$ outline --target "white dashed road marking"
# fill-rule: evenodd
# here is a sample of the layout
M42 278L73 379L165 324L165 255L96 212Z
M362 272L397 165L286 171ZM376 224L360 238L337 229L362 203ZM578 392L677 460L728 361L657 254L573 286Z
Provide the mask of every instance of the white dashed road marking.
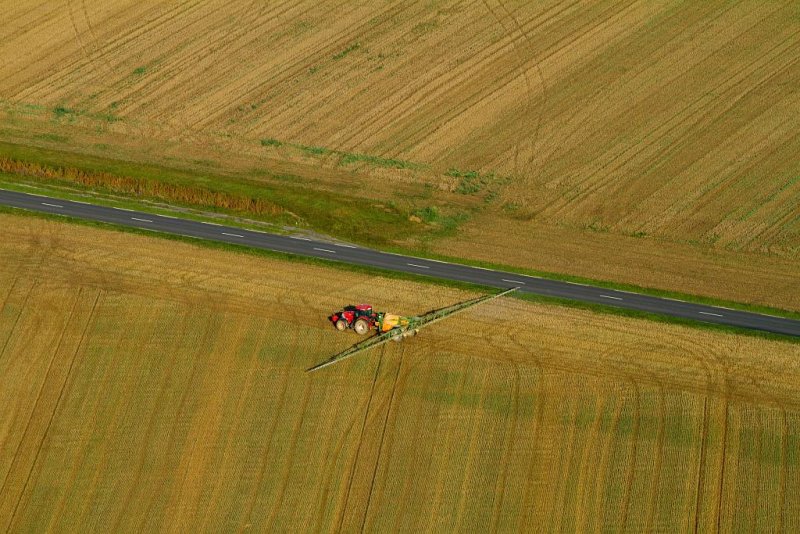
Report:
M427 266L410 263L407 263L407 265L414 267L425 269L429 269L431 267Z
M314 250L330 253L331 253L335 254L336 252L332 250L320 248L316 248L315 246Z
M614 296L606 295L600 295L600 297L609 299L618 300L623 300L622 298Z
M63 208L63 206L44 202L40 203L45 206L47 206L57 208Z
M502 281L510 283L525 285L525 282L521 281L506 279L501 279Z
M245 237L242 235L230 233L227 233L223 232L222 234L228 236L241 238Z
M142 222L150 223L154 222L152 220L144 219L133 217L130 218L133 220L134 220Z
M702 312L701 310L700 314L712 316L719 317L723 317L723 315L715 313L707 312Z

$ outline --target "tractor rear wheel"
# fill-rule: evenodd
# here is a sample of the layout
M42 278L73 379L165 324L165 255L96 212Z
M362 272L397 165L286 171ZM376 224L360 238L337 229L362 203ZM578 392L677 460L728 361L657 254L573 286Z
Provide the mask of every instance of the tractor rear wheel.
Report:
M335 326L338 331L343 331L347 329L348 325L347 321L344 319L342 319L341 318L336 321Z
M362 335L366 334L370 330L370 326L367 320L361 318L356 320L353 326L354 329L357 334Z

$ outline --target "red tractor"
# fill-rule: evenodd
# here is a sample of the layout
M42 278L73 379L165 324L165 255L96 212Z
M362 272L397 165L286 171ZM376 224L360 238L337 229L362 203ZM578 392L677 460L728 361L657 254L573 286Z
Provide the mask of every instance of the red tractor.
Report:
M331 315L329 318L338 331L343 331L349 328L354 330L357 334L361 335L365 334L374 328L378 315L373 310L372 306L367 304L354 305L356 306L351 305L346 307L342 310Z

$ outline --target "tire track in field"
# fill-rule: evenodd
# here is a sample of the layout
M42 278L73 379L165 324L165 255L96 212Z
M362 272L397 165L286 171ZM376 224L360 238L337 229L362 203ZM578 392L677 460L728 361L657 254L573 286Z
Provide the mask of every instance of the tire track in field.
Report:
M536 398L536 410L530 440L533 443L537 443L541 432L544 415L544 407L546 403L545 377L544 368L538 355L534 355L533 360L538 372L538 390ZM536 453L532 452L525 478L525 485L521 502L521 506L524 511L517 525L518 530L522 526L531 524L531 515L533 512L533 504L529 504L533 483L535 466L537 465L537 460ZM527 346L520 342L517 336L517 331L511 331L508 338L519 348L527 352Z
M540 138L542 125L547 111L549 89L541 68L541 63L537 58L533 44L528 33L502 0L497 0L499 4L513 22L518 31L525 41L527 45L527 52L533 56L534 68L537 74L542 93L542 98L541 109L538 115L533 137L530 143L530 152L527 159L524 171L528 171L534 156ZM533 98L530 79L529 79L527 70L524 70L528 92L525 110L525 116L529 116L532 105ZM524 59L521 57L522 64L524 65Z
M519 422L520 400L520 389L521 377L518 363L513 359L509 360L513 368L513 372L511 378L511 395L513 406L511 413L511 421L510 430L505 433L501 450L506 449L505 455L501 456L501 470L495 485L495 491L493 495L493 507L489 530L493 532L497 532L504 501L509 468L514 447Z
M189 94L176 76L165 94L175 93L175 97L187 100L179 111L188 112L183 115L182 122L185 129L196 131L210 128L219 116L210 117L214 110L226 117L235 117L243 103L243 98L229 88L230 81L248 83L255 83L261 71L256 68L249 69L237 75L238 64L231 64L225 69L221 69L214 77L204 76L204 85ZM169 67L174 71L181 71L196 68L209 58L206 48L213 47L215 56L221 49L230 48L228 56L236 56L240 51L249 49L261 44L265 37L271 36L271 23L280 24L280 19L289 18L288 14L300 8L298 3L287 2L278 6L274 4L250 17L248 24L242 24L232 32L223 32L212 45L204 44L197 48L194 55L187 54ZM292 15L292 19L301 19L310 9ZM153 101L164 100L164 94L152 96ZM190 102L196 106L191 109ZM175 118L180 115L175 111ZM251 8L257 4L253 1ZM251 11L247 8L244 13Z
M705 470L706 448L708 444L708 398L706 395L703 400L703 417L701 421L700 439L700 458L698 464L698 470L696 478L697 481L695 495L695 504L693 530L696 534L699 530L699 527L702 509L702 492L705 475Z
M487 64L491 66L494 60L502 60L508 48L514 47L514 43L500 40L484 48L480 54L451 69L445 69L423 86L409 92L398 91L391 97L383 100L380 105L374 106L368 111L359 115L356 128L349 134L342 137L338 145L347 148L360 146L365 140L378 138L380 133L388 125L398 125L425 106L435 104L443 98L443 93L458 85L458 81L462 79L482 65ZM479 95L483 90L473 91L467 100L478 94L480 101L503 89L519 77L507 74L488 95ZM418 132L408 134L398 135L396 145L402 144L415 136ZM473 25L481 25L480 20L474 20ZM427 122L421 129L428 128ZM456 116L465 110L455 112ZM334 114L334 109L328 115ZM397 150L391 153L396 155Z
M681 198L678 203L669 208L668 215L674 218L690 210L689 216L715 201L724 194L728 193L735 184L737 175L723 174L717 179L690 196ZM761 89L776 75L797 63L796 59L776 71L771 72L760 81L743 92L724 101L724 108L716 112L717 118L710 118L712 110L707 108L702 114L698 122L707 118L711 124L732 110L734 106L753 92ZM739 175L745 175L749 170L756 169L766 158L782 149L780 144L772 144L767 153L761 152L760 158L752 160L748 166L741 166L737 168ZM686 137L684 142L675 143L668 148L661 151L660 159L664 160L691 142L690 138ZM657 193L669 188L679 177L676 175L660 187ZM720 215L721 218L709 232L725 222L725 215ZM750 77L758 70L766 67L766 63L759 66L746 76ZM656 229L661 230L671 224L663 221ZM735 91L743 81L736 85L730 87L725 91ZM784 123L793 124L791 116ZM776 56L772 59L781 59L781 56ZM759 117L754 117L751 122L755 121ZM763 112L769 113L770 109ZM767 232L771 227L766 227ZM687 228L690 232L692 227Z
M409 515L405 510L409 500L409 495L412 491L411 485L412 479L406 478L403 485L403 490L401 496L394 502L397 515L402 518ZM419 390L423 396L429 391L433 380L434 374L431 370L432 366L438 364L439 360L433 358L430 360L424 361L426 374L425 373L423 382L419 384ZM409 440L410 443L418 444L425 441L425 436L420 439L420 432L423 428L423 425L413 425L413 435ZM412 358L403 378L404 384L410 372L423 362L422 358ZM422 469L426 472L431 472L432 454L426 457L427 462L424 467L418 464L418 468ZM415 414L421 412L424 407L422 403L417 403ZM415 447L411 452L417 452Z
M203 85L198 89L194 86L187 86L183 77L183 73L198 69L205 61L219 66L219 62L210 61L220 50L229 48L259 25L260 17L269 16L272 11L261 11L254 15L256 0L251 0L250 4L239 9L233 21L223 23L211 33L206 23L207 19L216 20L215 15L230 8L222 4L188 21L181 27L181 31L190 35L176 44L170 44L174 35L168 34L149 46L148 49L158 49L163 44L163 50L153 62L163 64L163 73L159 79L151 79L149 83L140 85L124 95L125 99L135 101L138 109L156 108L155 112L147 122L152 127L157 126L178 138L184 137L192 128L189 120L184 113L196 99L195 94L207 94L204 88L215 84L219 78L203 77ZM161 118L165 113L158 111L158 104L165 101L173 103L168 116ZM233 55L240 50L249 46L260 38L261 34L257 35L228 54ZM229 77L229 69L223 73L222 79ZM246 24L241 22L246 16L248 20ZM287 8L276 17L290 9L292 5Z
M645 151L652 150L666 137L675 133L689 121L697 124L701 119L697 117L697 112L702 113L701 118L710 115L712 110L707 102L708 98L705 93L681 108L648 135L646 141L624 150L609 161L603 164L563 194L562 199L555 202L555 207L547 210L548 216L556 217L569 207L574 211L580 208L581 203L615 180L615 176L612 171L618 171L642 155ZM738 71L716 84L712 92L719 95L733 91L754 72L780 57L769 54L788 41L792 42L797 34L793 34L770 50L767 54L762 55ZM757 26L763 23L764 19L760 19L725 42L734 41ZM698 65L710 59L719 50L713 50L697 63ZM658 151L663 153L675 150L673 143ZM605 177L593 182L594 178L599 176L602 171ZM583 189L582 185L587 183L591 184ZM756 90L756 86L749 90ZM727 102L728 107L733 105Z
M0 361L3 358L14 332L23 313L26 308L26 304L33 290L38 284L37 280L33 280L30 285L20 306L20 309L14 321L7 337L3 344L2 350L0 350ZM9 295L6 300L11 297L9 292Z
M204 37L187 37L175 44L171 44L178 31L156 33L160 26L174 22L182 33L203 34L203 26L195 32L190 32L191 26L202 25L205 20L224 10L226 6L224 4L208 10L209 0L200 0L178 13L172 14L169 18L151 29L144 30L135 35L131 32L125 36L132 35L121 47L146 35L153 35L159 37L140 51L140 55L152 50L160 50L150 62L150 64L159 64L166 58L173 58L177 65L175 74L169 78L162 75L159 79L151 76L146 83L132 81L121 89L117 100L135 102L135 106L127 106L126 113L153 107L153 102L165 99L157 90L162 88L167 81L179 79L183 68L183 62L189 61L190 57L182 61L179 56L174 59L178 52L198 41L204 44L204 51L214 45L215 41L208 43L204 41ZM154 117L149 120L145 116L137 123L128 120L128 127L136 129L139 136L148 137L156 126L170 134L179 136L187 132L188 127L185 121L181 121L179 114L173 112L165 117ZM185 105L185 95L181 94L170 100L173 104ZM206 12L197 12L206 8ZM196 62L187 67L195 66Z
M624 402L617 394L614 401L614 410L613 415L601 453L597 473L598 475L595 482L595 491L596 495L593 508L593 516L601 526L596 528L596 530L602 530L602 523L599 519L605 519L604 514L605 510L603 507L603 483L606 483L607 476L609 469L609 465L612 455L612 445L618 429Z
M376 365L372 383L364 415L358 440L358 445L355 456L353 460L348 479L347 489L345 493L344 500L339 515L339 519L336 531L341 533L343 523L347 512L352 485L362 446L364 433L374 393L375 388L386 349L385 344L381 349L377 365Z
M577 466L578 474L575 495L575 509L571 512L575 519L573 529L589 529L587 522L591 520L591 516L588 516L589 505L588 501L591 487L590 481L595 480L594 488L597 487L596 480L603 475L603 470L597 462L597 447L601 448L601 458L603 446L600 435L600 429L607 404L607 397L603 395L595 395L595 415L588 431L584 432L584 443Z
M407 98L415 100L412 106L395 106L394 109L402 109L402 113L390 121L383 120L378 126L393 122L398 123L416 113L427 118L418 127L402 129L404 134L397 136L396 146L410 143L409 139L418 139L420 133L426 129L431 130L426 134L428 138L450 122L485 100L493 98L496 94L506 90L518 79L514 74L498 77L492 61L505 53L506 49L514 45L498 42L492 51L487 52L485 56L473 62L465 62L460 66L461 70L454 69L447 72L450 76L423 94L412 94ZM460 99L461 105L443 108L440 103L452 87L458 86L458 82L467 74L472 78L479 77L476 73L483 64L488 64L483 70L488 73L484 78L495 81L491 87L481 86ZM607 26L613 19L598 17L602 20L598 24L595 19L582 25L572 33L583 32L567 41L567 37L556 43L540 55L539 62L543 62L586 36ZM525 23L536 29L547 25L556 15L549 17L543 16ZM636 4L632 4L621 12L616 17L621 17ZM430 129L430 124L439 124L434 129ZM377 137L380 130L370 132ZM610 8L602 15L615 9ZM561 11L568 11L567 7Z
M691 351L697 356L696 360L701 364L706 380L706 393L702 394L703 398L703 416L700 423L700 447L698 465L696 479L694 518L693 531L697 533L701 521L703 498L703 491L705 480L705 474L708 443L708 430L709 426L708 411L708 406L709 398L712 394L715 382L711 368L705 359L705 354L714 354L713 347L707 347L706 351Z
M249 497L241 523L243 525L251 523L252 514L269 464L269 460L276 429L278 424L281 419L281 414L284 409L289 382L286 378L293 367L291 359L285 357L285 364L282 374L284 378L281 382L282 385L273 418L269 430L265 435L269 437L262 455L261 463L256 480ZM297 354L298 350L301 330L296 328L291 329L293 335L291 347L289 354ZM208 333L208 339L210 340L214 338ZM239 533L243 531L244 527L240 527Z
M265 86L270 86L280 81L284 78L289 79L297 77L313 65L313 58L302 56L298 59L288 61L289 65L282 70L267 79L259 77L257 83L255 75L238 80L227 89L230 93L239 95L239 101L247 101L260 91L263 91ZM344 44L352 42L354 36L360 36L371 23L367 21L355 27L342 37L331 41L320 47L314 48L315 57L322 56L326 57L341 50ZM227 101L217 106L210 108L204 120L199 120L191 123L191 128L205 127L211 122L230 105ZM390 18L396 16L408 7L404 4L400 4L387 11L382 12L380 16Z
M467 487L472 478L472 474L475 466L475 462L476 432L479 432L478 425L479 417L474 417L469 433L469 441L467 445L466 464L463 468L463 476L458 493L459 497L458 506L455 516L455 524L454 531L459 532L464 531L463 524L467 502L466 498L468 494ZM479 408L483 408L484 399L486 392L488 380L488 371L484 369L480 392L480 401Z
M624 157L626 153L630 152L630 156L614 168L618 169L633 160L641 151L655 145L660 136L643 148L637 146L624 150L609 161L601 165L585 178L574 183L571 189L565 191L563 196L555 200L556 209L550 208L545 212L554 216L558 216L564 208L570 207L574 209L573 202L580 198L586 197L593 193L603 185L591 182L594 177L616 162L616 160ZM664 130L663 137L682 125L682 122L692 117L691 110L692 106L699 103L706 98L705 94L676 112L655 130ZM581 188L586 183L590 184L589 189L585 192ZM720 18L734 7L731 7L716 18ZM669 56L669 51L667 51L659 57L665 57ZM716 52L711 51L703 60L708 58ZM674 120L678 120L677 124L668 125ZM656 134L652 132L645 137L651 137ZM563 198L569 193L573 194L567 198ZM670 150L669 146L664 152ZM642 73L647 69L642 69ZM638 151L633 150L637 147Z
M273 525L283 503L289 475L296 455L290 455L279 481L280 487L275 496L264 530L268 532L274 530ZM291 433L287 450L294 450L303 422L303 415L306 411L311 397L312 384L312 380L306 380L304 384L304 388L302 401L298 415ZM314 353L318 353L322 342L322 338L317 336L317 342L315 346ZM268 459L268 455L265 455L265 464ZM276 414L276 425L278 414Z
M285 102L282 107L276 108L273 114L268 118L255 123L247 132L261 131L264 126L265 120L269 120L269 127L293 131L296 137L301 133L290 129L297 124L305 125L307 121L307 116L321 107L327 101L325 96L315 100L311 100L307 103L300 102L301 107L295 106L293 101ZM364 37L371 35L368 29L369 24L363 24L342 38L337 36L334 46L329 46L323 49L313 49L311 58L322 61L329 61L331 54L340 51L355 38ZM299 76L318 61L292 62L291 58L285 62L291 64L270 79L272 91L282 83ZM404 4L402 8L384 11L373 17L373 20L380 19L380 23L375 24L379 27L371 32L379 33L381 27L412 7L421 5L417 2ZM325 121L331 116L341 114L341 109L335 108L320 116L319 122ZM337 141L337 148L348 148L345 144L349 139L345 137L343 141ZM364 113L359 115L359 119L368 115ZM289 69L293 70L284 76L284 72ZM416 12L406 18L414 18ZM378 113L373 109L372 113Z
M30 429L30 426L41 400L44 391L48 382L54 362L61 348L64 336L73 316L83 288L79 288L78 293L73 302L65 322L54 351L46 370L41 384L21 437L17 444L17 446L8 469L0 486L0 496L5 495L7 482L17 463L21 447Z
M513 35L488 3L488 0L481 0L486 9L501 27L511 41L515 54L520 62L517 68L518 72L523 76L526 86L526 96L523 114L527 117L531 106L532 94L532 86L526 69L523 67L526 62L519 50L517 44L517 40L512 37ZM525 133L521 131L514 146L514 174L519 175L519 159L520 145L523 141ZM513 19L510 14L505 8L501 0L497 0L502 9L506 12L506 15ZM517 26L517 30L527 39L527 37L521 29L514 19ZM539 120L539 127L541 124L541 120Z
M0 314L4 310L7 304L10 299L16 285L20 278L16 276L12 280L12 282L3 300L3 302L0 306ZM2 353L0 351L0 356Z
M372 496L376 477L380 464L385 438L386 430L391 413L399 376L402 366L405 353L405 344L400 355L395 376L393 383L389 400L378 446L378 450L371 478L367 501L361 523L360 531L364 533L369 510L372 500Z
M754 467L752 476L753 480L752 485L755 495L750 494L751 500L748 507L752 513L752 517L750 521L750 532L757 532L757 523L759 502L761 495L760 486L761 474L763 467L761 461L761 457L763 445L763 423L761 413L755 416L756 422L756 431L755 435L757 436Z
M92 57L97 50L88 51L86 45L80 37L75 15L76 10L74 6L77 0L67 0L70 17L75 37L86 59L90 61L97 76L96 84L107 89L110 87L106 81L114 74L115 70L104 56L100 62L105 66L105 77L96 67L97 61ZM95 30L90 18L86 4L86 0L80 0L80 12L83 17L95 46L99 46L100 41Z
M300 117L303 122L307 122L308 109L319 107L318 101L306 104L298 100L296 108L290 105L282 107L275 107L267 118L260 118L256 110L252 108L243 110L238 117L244 121L249 120L250 124L243 128L243 136L262 135L270 135L271 131L264 131L265 125L274 130L277 123L282 131L290 130L279 122L279 118L286 112ZM273 75L267 87L262 89L262 101L269 101L273 104L271 96L279 94L275 88L289 80L298 79L308 64L300 65L302 60L297 60L292 56L286 56L281 63L274 64L265 72ZM301 57L317 57L318 49L313 46L316 42L311 35L312 43L308 45L297 54ZM326 2L331 4L333 0L325 0L325 2L319 3L302 11L296 18L301 19L316 11L321 10ZM345 6L352 7L352 3L345 1L336 2L332 7L325 7L325 12L338 12L337 10ZM344 20L355 12L356 8L338 16ZM268 46L274 46L283 45L282 41L269 41ZM282 77L284 70L293 69L293 74ZM239 102L249 102L244 98L240 98ZM298 89L299 94L309 89ZM250 93L259 90L256 86ZM257 83L247 81L243 83Z
M776 532L784 532L784 518L786 507L787 482L789 467L789 461L788 457L789 453L788 442L790 431L786 410L782 409L782 423L783 430L781 442L781 457L782 461L779 485L779 496L778 501L779 510L778 523Z
M98 302L103 294L103 291L98 291L91 309L85 326L75 350L70 361L64 381L60 389L52 412L50 416L36 450L34 458L22 489L19 495L7 527L7 532L10 532L20 505L29 485L32 474L38 462L39 456L49 432L51 425L60 406L67 385L70 379L75 361L83 346L89 328L93 321Z
M667 58L674 50L668 49L666 45L673 42L680 42L687 39L685 34L690 30L685 30L679 32L660 47L656 52L658 55L653 59L642 65L630 78L634 79L641 76L655 63ZM593 174L588 177L573 184L572 187L564 191L564 195L576 191L567 202L563 202L566 207L570 206L572 201L580 195L580 188L605 167L611 164L623 154L619 154L608 163L595 170ZM722 17L736 6L732 4L729 8L718 14L713 20L705 22L707 25ZM703 33L704 28L700 28L693 32L688 39L692 39ZM549 208L543 211L557 215L560 211ZM674 118L684 111L682 110L671 117ZM561 204L562 200L556 199L555 204ZM596 130L587 135L590 137L594 135ZM715 52L711 52L706 58L713 54ZM627 113L626 109L623 113Z
M495 485L495 491L493 495L492 512L489 525L489 531L496 532L499 528L499 524L505 497L509 466L519 425L521 378L519 362L493 337L487 340L494 353L503 355L499 365L512 365L511 382L511 397L513 406L512 411L510 430L504 438L503 445L507 450L505 457L501 457L501 472ZM503 336L504 341L510 340L521 352L526 353L530 350L521 344L510 332ZM535 356L534 363L538 360Z
M550 142L543 145L543 149L545 153L539 166L543 171L552 159L558 149L567 146L567 142L575 138L579 132L584 132L584 137L589 138L593 137L595 131L585 135L587 124L583 121L576 121L579 115L590 117L594 116L597 109L605 99L600 99L601 95L610 95L614 93L614 85L607 84L598 88L584 100L588 102L594 101L594 105L590 108L576 105L574 112L570 113L567 119L558 122L564 126L555 130L551 136ZM631 79L634 79L642 74L655 63L668 56L670 52L665 46L682 38L683 33L678 33L650 52L649 60L646 65L632 73ZM669 20L681 16L681 12L678 11L666 20ZM627 46L632 39L627 39L621 46ZM541 212L543 208L535 210L536 215ZM653 58L654 54L660 52L658 56Z
M429 507L428 524L434 524L439 510L436 505L440 501L444 488L445 482L440 473L436 478L433 493L430 499L431 506ZM461 379L458 385L454 398L460 399L463 395L466 384L467 377L472 371L473 358L468 358L460 369ZM454 425L449 425L441 439L441 443L446 444L450 441ZM426 386L428 388L429 382Z
M628 381L633 390L634 394L634 408L632 420L632 431L630 460L628 463L625 476L625 486L623 491L622 508L622 515L620 525L620 531L626 530L629 515L631 494L633 485L635 479L640 426L641 418L641 407L640 390L638 384L633 380Z
M145 464L148 454L152 453L149 447L150 438L158 424L157 415L164 415L158 413L158 409L162 404L177 363L173 353L173 358L169 359L168 365L161 369L163 376L155 397L154 408L150 413L145 424L143 416L139 426L139 432L143 437L142 441L143 445L135 459L129 456L128 461L136 468L132 480L122 500L126 504L135 502L134 497L139 490L139 486L143 472L139 467ZM172 330L184 337L189 321L189 313L183 313L178 320L170 324L176 327ZM148 345L159 340L164 333L155 328L150 331L150 338L144 345ZM118 514L112 532L121 532L124 514ZM151 517L150 513L154 504L155 499L151 499L144 517ZM105 471L106 462L102 462L100 468L96 469L96 477ZM165 453L170 450L173 440L170 438L168 446L163 449ZM118 411L111 417L111 421L118 421ZM99 481L95 479L91 487L95 487ZM119 403L117 410L121 410L123 403ZM158 491L154 490L154 494L162 494ZM104 458L107 462L108 458L104 453ZM165 362L166 358L162 358L161 362ZM145 526L141 525L142 530L145 530Z
M543 519L547 517L547 532L559 532L563 529L562 520L564 516L564 511L571 462L577 440L580 403L583 399L578 395L570 395L568 417L562 419L561 428L559 434L559 445L557 471L552 468L548 470L550 488L546 506L547 515L543 514ZM565 425L568 430L563 431ZM559 408L563 409L564 403Z
M725 404L725 418L723 422L723 427L721 443L722 445L720 456L720 465L719 469L720 473L717 488L716 524L716 531L721 532L722 511L724 498L724 484L726 460L727 439L728 427L729 405L726 399Z
M317 512L315 529L320 530L325 511L325 507L328 503L328 495L330 492L329 482L333 475L332 471L327 471L323 479L323 497L319 500L319 504ZM328 455L334 458L339 458L348 442L346 442L357 422L357 418L351 418L350 422L346 427L340 438L336 442L336 446L331 449L333 453ZM360 447L363 436L363 425L362 427L361 436L358 441ZM352 485L352 475L348 480L348 490L351 483ZM342 514L346 513L346 509L343 509ZM371 395L368 402L371 402ZM382 352L385 348L384 346L381 350ZM381 356L379 356L379 365L380 361Z
M651 494L649 499L645 527L645 531L652 532L656 530L653 525L655 516L659 503L659 497L661 493L659 489L664 452L664 438L666 422L666 404L663 386L658 386L659 398L659 421L653 470L653 479L651 483Z
M377 137L387 124L399 125L407 121L415 114L424 115L426 119L421 125L414 128L404 128L401 134L395 136L394 145L402 148L392 151L392 156L408 149L404 145L419 143L419 133L428 129L428 138L450 121L465 113L482 102L505 90L518 79L519 75L504 69L504 76L497 76L497 63L503 64L509 48L515 48L515 39L499 40L484 48L481 53L460 64L455 68L446 70L428 83L418 89L378 107L361 119L364 126L343 140L342 145L358 145L352 140L360 135L363 140ZM460 98L459 106L451 106L443 112L440 103L453 88L463 86L459 82L466 78L475 78L481 71L487 71L485 79L493 81L489 86L481 86ZM569 11L569 6L554 14L550 15L548 11L526 23L536 29L545 26L563 13ZM433 129L429 128L431 124L439 125ZM495 72L492 77L488 72Z
M328 130L316 129L314 135L326 139L335 139L335 143L327 146L346 152L352 147L344 145L340 138L342 134L337 116L342 112L339 106L330 106L328 95L314 92L315 88L308 88L303 91L312 94L313 98L298 102L302 106L296 107L293 101L285 102L276 112L275 116L269 118L272 126L292 131L300 139L308 130L308 115L317 114L318 122L328 124ZM377 112L378 104L385 102L388 95L375 89L387 80L373 82L369 85L363 85L361 75L352 72L347 74L342 74L337 83L346 86L353 84L359 86L360 90L351 94L349 102L359 102L358 116L350 116L349 130L351 137L355 137L365 125L372 125L370 121L363 121L368 112L378 117L382 116ZM396 36L390 33L395 27L386 28L392 21L393 17L388 17L363 35L363 41L370 42L376 39L385 39L392 35L391 43L406 43L416 38L412 27ZM417 2L417 10L406 14L405 19L416 20L424 17L427 7ZM417 57L413 57L399 63L392 72L401 71ZM357 66L364 66L366 61L358 60Z
M149 26L155 25L154 30L186 11L185 6L192 3L192 0L186 0L152 20L140 26L131 26L130 31L108 42L104 47L105 51L94 55L98 57L89 57L82 47L83 58L78 58L60 68L57 72L30 87L23 88L21 92L16 94L13 98L23 100L27 99L44 100L60 87L66 85L70 85L66 80L72 77L75 72L87 66L91 68L90 63L116 50L107 50L116 43L136 33L119 46L127 45L132 40L147 32ZM34 96L41 90L46 91L39 96ZM168 20L158 21L166 16ZM173 14L179 10L179 14ZM73 30L77 31L74 25Z
M274 504L267 520L265 531L270 532L275 531L274 525L277 515L282 507L289 478L293 464L296 458L296 454L290 454L279 482L279 487ZM287 449L291 451L295 450L302 426L303 420L302 415L298 416L292 431ZM303 415L306 411L311 397L312 381L306 381L304 388L302 401L300 407L299 413Z

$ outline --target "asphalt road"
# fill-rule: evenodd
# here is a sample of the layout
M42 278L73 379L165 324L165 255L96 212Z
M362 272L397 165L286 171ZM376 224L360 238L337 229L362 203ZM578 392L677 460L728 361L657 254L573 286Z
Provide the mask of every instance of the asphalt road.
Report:
M0 204L44 213L61 215L172 234L242 245L287 253L446 279L473 283L499 288L519 287L519 291L671 316L709 323L714 323L800 337L800 321L796 320L639 294L524 275L377 251L351 245L319 242L300 237L284 236L196 221L102 206L10 191L0 190Z

